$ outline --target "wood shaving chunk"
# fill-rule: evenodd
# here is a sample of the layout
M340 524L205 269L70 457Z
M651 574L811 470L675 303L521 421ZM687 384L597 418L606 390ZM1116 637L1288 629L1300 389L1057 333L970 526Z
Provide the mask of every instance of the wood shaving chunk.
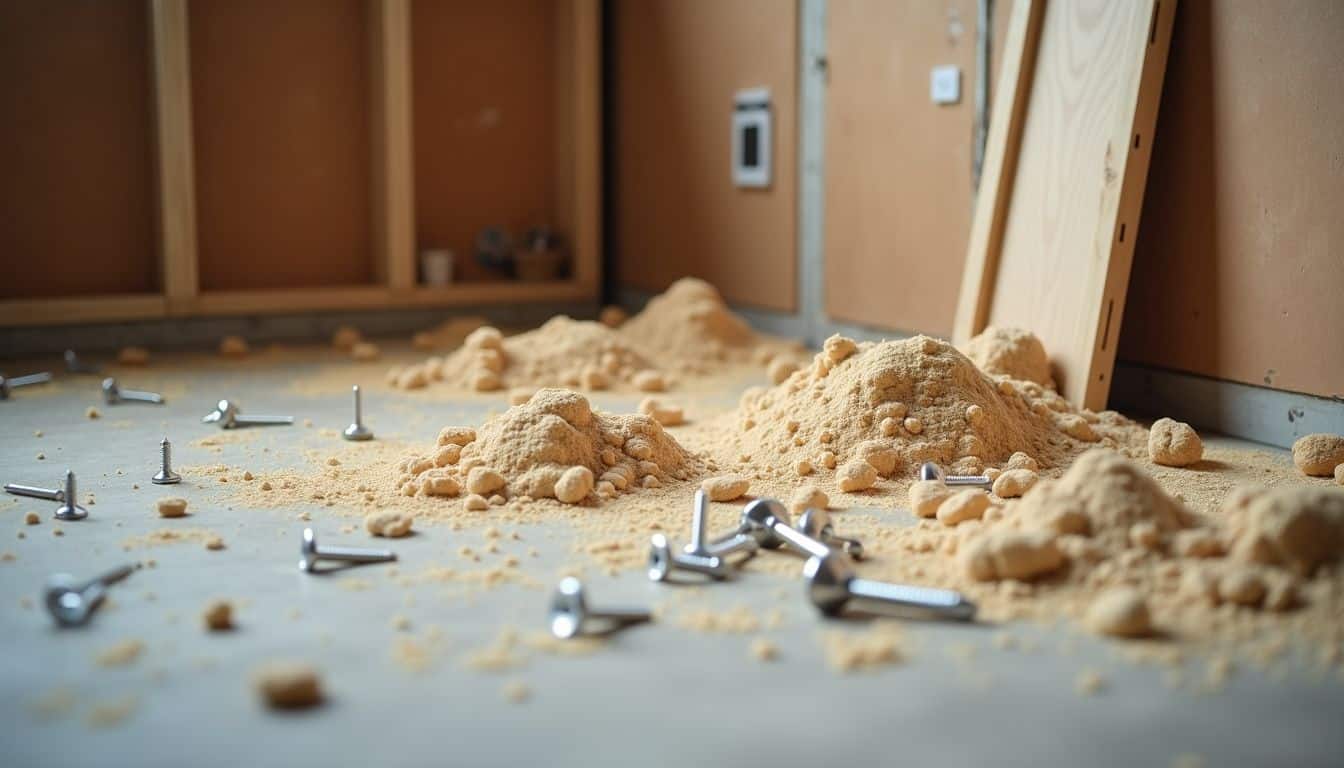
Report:
M1024 580L1047 575L1059 569L1066 560L1052 533L1043 531L1020 532L1010 531L989 533L973 539L963 548L960 556L964 570L970 578L981 581L1012 579Z
M447 497L455 497L461 493L461 487L457 479L447 475L434 474L425 476L421 482L420 488L426 496Z
M465 510L472 511L483 511L489 509L489 502L485 497L478 494L472 493L465 498L463 505Z
M95 406L90 406L86 409L85 414L86 418L90 420L95 420L101 417L100 411Z
M795 471L798 476L803 477L811 475L814 471L814 467L811 461L806 459L799 459L795 465Z
M807 484L796 489L790 498L789 507L791 512L796 515L800 515L808 509L826 510L829 505L829 498L817 485Z
M912 434L918 435L923 432L923 423L918 417L908 417L903 420L903 425L906 430Z
M661 373L653 370L646 369L638 372L632 377L631 382L638 390L648 392L661 392L666 390L667 386L666 380Z
M759 662L771 662L779 659L780 651L778 645L769 639L759 637L753 639L749 646L749 654L751 658Z
M860 443L855 447L854 452L855 457L863 460L872 465L882 477L891 477L899 468L900 454L888 443L876 440L868 440Z
M639 412L649 416L663 426L676 426L684 423L684 412L681 406L671 402L660 400L656 398L649 397L643 399L638 406Z
M271 662L259 668L253 675L254 686L265 704L272 709L303 709L321 705L324 699L321 676L315 668L307 664L292 662Z
M1039 472L1040 467L1037 461L1033 457L1023 452L1019 451L1013 453L1010 457L1005 466L1006 469L1025 469L1034 472Z
M186 515L188 503L186 499L178 497L165 497L158 500L156 504L157 511L160 517L167 518L179 518Z
M1196 463L1202 459L1203 453L1202 441L1196 432L1189 424L1168 418L1162 418L1155 421L1150 430L1148 445L1149 458L1156 464L1175 467L1185 467Z
M25 523L28 525L38 525L41 521L41 517L35 512L30 511L25 514Z
M582 502L595 487L595 479L591 470L583 466L574 466L566 470L555 483L555 495L558 500L564 503L575 504Z
M1004 499L1022 497L1039 479L1039 475L1034 471L1027 469L1009 469L1002 472L994 479L992 488L994 494Z
M741 476L731 475L707 478L702 482L701 486L711 500L723 502L735 500L746 494L750 486L750 480Z
M1135 589L1124 587L1116 587L1103 592L1092 602L1085 616L1085 625L1095 633L1110 636L1132 638L1149 636L1153 630L1149 608L1143 595Z
M410 534L413 526L414 514L389 510L380 510L367 515L364 522L367 531L372 535L393 538L403 537Z
M225 631L233 628L233 607L230 601L222 599L210 601L202 613L202 620L207 630L212 631Z
M491 468L478 466L471 469L469 473L466 486L468 491L474 494L488 495L505 487L507 481L502 474Z
M935 518L939 506L953 494L943 483L936 480L921 480L911 485L908 492L908 499L912 511L916 516L924 518Z

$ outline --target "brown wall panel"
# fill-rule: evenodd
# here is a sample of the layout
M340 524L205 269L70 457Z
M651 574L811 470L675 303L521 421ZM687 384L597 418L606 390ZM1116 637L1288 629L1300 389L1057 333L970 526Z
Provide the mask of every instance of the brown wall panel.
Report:
M973 195L971 173L974 116L976 0L831 0L828 4L829 85L826 96L825 287L826 312L832 318L880 328L948 335L951 331L970 228ZM957 65L962 71L961 101L951 105L934 105L930 99L930 69L940 65ZM997 3L1001 17L1008 14L1007 3Z
M158 286L154 141L147 4L141 0L0 2L0 170L0 260L5 264L0 299L153 292Z
M414 161L417 247L449 247L457 253L457 279L469 280L489 277L471 255L476 234L485 226L504 226L517 236L534 226L562 227L555 210L556 134L556 49L558 4L552 0L415 0L411 16Z
M374 278L370 185L370 33L367 3L363 0L191 0L189 14L198 239L201 290L255 290L370 283Z
M1119 350L1120 359L1231 380L1335 397L1344 396L1344 150L1344 5L1330 0L1264 3L1253 0L1181 0L1178 10Z
M679 277L693 275L712 281L731 302L792 312L796 307L796 207L798 4L773 0L627 0L615 2L615 94L608 94L609 108L615 109L615 199L612 210L617 218L616 271L620 284L657 292ZM737 189L731 181L730 132L735 90L761 86L771 90L774 132L773 183L769 189Z

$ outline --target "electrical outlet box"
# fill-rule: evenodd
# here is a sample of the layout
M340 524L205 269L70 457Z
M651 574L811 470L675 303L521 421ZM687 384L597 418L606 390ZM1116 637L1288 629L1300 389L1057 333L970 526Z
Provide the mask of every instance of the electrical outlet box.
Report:
M931 99L934 104L957 104L960 100L961 72L957 66L951 65L933 67L931 71L930 87Z
M738 187L757 188L769 188L772 178L772 118L769 89L765 88L753 88L738 91L735 96L735 105L732 120L731 158L733 183Z

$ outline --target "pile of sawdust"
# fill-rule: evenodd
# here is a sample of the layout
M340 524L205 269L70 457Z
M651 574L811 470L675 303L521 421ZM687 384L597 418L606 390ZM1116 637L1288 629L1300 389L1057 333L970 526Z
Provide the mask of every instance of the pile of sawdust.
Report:
M1042 342L1033 334L1023 329L991 327L968 341L962 351L984 372L991 375L1032 382L1050 389L1055 389L1049 358Z
M577 392L547 387L538 391L528 401L488 420L479 428L445 427L432 453L400 462L397 484L405 495L456 496L465 491L480 498L500 497L498 504L511 497L553 498L569 504L592 503L630 489L658 487L670 480L684 480L700 472L700 463L671 437L655 419L641 414L617 415L593 411L587 399Z
M802 475L832 472L844 490L861 490L874 484L878 475L891 476L912 471L925 461L934 461L956 473L976 474L1021 452L1043 467L1061 466L1090 446L1099 444L1138 454L1145 450L1147 431L1116 413L1080 410L1039 384L1007 378L991 379L951 345L929 337L861 344L833 335L807 368L795 372L773 388L750 388L743 396L737 413L739 433L734 438L738 453L757 465L773 465L777 471Z
M575 320L560 314L537 329L506 338L498 329L490 326L479 327L467 336L461 348L443 358L431 357L423 362L388 371L388 382L401 389L417 389L441 381L455 388L487 392L510 388L564 386L596 391L617 388L660 391L666 387L666 380L639 350L640 345L630 343L616 331L601 323Z

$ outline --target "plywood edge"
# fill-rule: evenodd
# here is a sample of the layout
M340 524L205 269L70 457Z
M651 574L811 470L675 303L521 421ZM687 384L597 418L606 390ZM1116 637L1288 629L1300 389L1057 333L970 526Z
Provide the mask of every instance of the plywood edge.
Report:
M191 100L188 18L187 0L152 0L150 17L153 57L158 185L158 227L163 289L167 296L179 300L195 296L199 288Z
M1092 411L1106 408L1112 381L1120 332L1151 159L1151 150L1164 81L1177 0L1155 0L1152 5L1149 40L1142 54L1142 64L1133 99L1133 120L1126 138L1120 195L1109 235L1111 256L1099 299L1093 345L1083 387L1070 385L1065 395Z
M411 71L410 0L370 0L370 47L372 82L371 145L374 250L378 280L391 288L409 288L415 284L414 200Z
M985 328L995 284L999 254L1009 205L1011 201L1016 165L1026 108L1029 102L1035 66L1035 56L1044 14L1044 0L1015 0L1006 34L997 93L994 97L991 120L963 275L953 327L953 341L961 345Z
M574 166L573 182L574 259L573 280L586 291L588 298L597 298L601 280L602 206L602 127L601 60L601 14L598 0L572 0L573 40L571 71L572 75Z
M166 315L166 298L156 294L132 294L131 295L93 296L64 299L24 299L0 301L0 327L60 325L159 318Z

